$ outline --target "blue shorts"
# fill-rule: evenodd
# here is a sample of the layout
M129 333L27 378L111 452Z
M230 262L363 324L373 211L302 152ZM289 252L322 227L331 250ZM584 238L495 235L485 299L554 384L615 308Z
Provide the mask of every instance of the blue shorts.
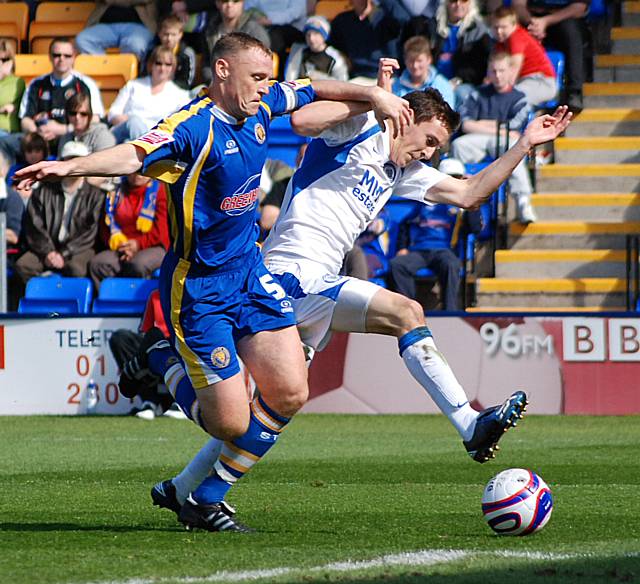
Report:
M237 342L244 336L267 330L273 330L295 325L295 317L291 300L264 265L258 248L253 252L217 268L201 267L179 258L170 250L166 255L161 269L160 284L160 295L165 318L172 337L173 344L183 363L194 388L199 389L228 378L240 371L236 347Z

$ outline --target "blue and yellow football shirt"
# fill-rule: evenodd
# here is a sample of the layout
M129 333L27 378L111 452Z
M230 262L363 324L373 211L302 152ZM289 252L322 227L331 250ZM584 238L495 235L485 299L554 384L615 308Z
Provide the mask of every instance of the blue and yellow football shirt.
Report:
M315 94L308 80L272 84L268 95L264 97L257 115L239 121L220 109L204 92L180 110L160 122L151 130L131 143L145 151L146 155L141 173L169 183L171 196L169 211L173 250L177 256L197 265L217 267L254 249L258 235L256 220L260 176L267 154L270 118L299 108L314 100Z

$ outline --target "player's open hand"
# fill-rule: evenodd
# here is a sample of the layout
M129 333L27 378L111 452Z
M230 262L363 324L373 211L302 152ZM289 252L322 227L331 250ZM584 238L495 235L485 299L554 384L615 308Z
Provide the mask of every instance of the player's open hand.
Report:
M57 180L66 176L68 176L69 166L66 161L42 161L19 170L15 173L14 178L17 182L16 189L28 189L37 181Z
M547 114L536 118L527 126L524 135L529 141L531 146L536 146L555 139L559 136L566 130L570 123L573 115L566 105L558 107L552 115Z
M379 59L377 78L377 86L390 92L392 91L392 83L391 81L395 70L400 68L397 59L384 57Z

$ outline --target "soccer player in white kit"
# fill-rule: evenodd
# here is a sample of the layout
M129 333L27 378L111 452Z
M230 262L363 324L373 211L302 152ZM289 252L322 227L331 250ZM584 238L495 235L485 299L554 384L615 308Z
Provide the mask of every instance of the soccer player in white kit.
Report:
M461 435L465 448L474 460L482 463L493 457L501 435L520 418L527 402L525 393L517 390L500 405L478 412L471 407L465 393L434 342L421 306L415 301L366 281L338 275L344 255L393 193L428 204L445 203L467 208L478 207L496 190L533 146L552 140L565 130L572 118L566 107L560 107L554 114L536 118L512 148L482 172L466 180L456 179L425 165L435 151L446 144L460 119L435 89L405 95L415 116L412 124L401 136L381 131L373 115L362 104L316 102L292 114L292 126L300 133L319 136L308 146L303 162L289 184L280 215L263 247L264 262L293 301L297 325L303 343L314 349L323 349L332 330L393 335L398 338L400 354L411 374L427 392ZM177 477L157 484L151 491L154 504L176 511L187 496L209 472L225 472L219 458L225 460L225 450L213 438Z

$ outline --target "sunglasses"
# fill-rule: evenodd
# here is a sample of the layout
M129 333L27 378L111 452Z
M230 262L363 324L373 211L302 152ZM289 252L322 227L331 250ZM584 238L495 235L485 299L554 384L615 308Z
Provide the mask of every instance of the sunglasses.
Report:
M53 53L51 54L52 58L57 59L62 58L69 59L73 58L73 54L59 53Z
M13 61L13 58L11 57L0 57L0 61L1 63L5 63Z
M71 111L73 112L69 112L68 115L70 117L76 116L85 117L89 117L89 112L79 111Z

